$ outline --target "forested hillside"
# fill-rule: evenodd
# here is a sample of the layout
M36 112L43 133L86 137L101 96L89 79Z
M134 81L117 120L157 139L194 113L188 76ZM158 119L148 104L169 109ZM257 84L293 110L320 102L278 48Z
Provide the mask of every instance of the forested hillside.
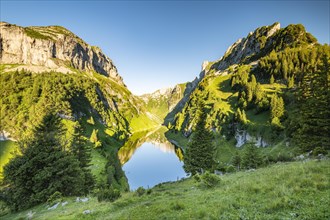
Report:
M237 150L228 146L240 147L245 144L251 142L260 147L275 146L282 148L283 152L290 152L294 146L299 146L302 153L317 148L321 152L329 149L329 127L330 121L329 100L329 84L330 74L329 70L330 54L330 45L320 45L312 35L306 32L302 25L290 25L284 28L280 28L278 22L273 25L259 28L234 44L228 49L224 56L217 61L208 63L205 76L200 82L181 111L175 115L174 119L167 124L172 131L168 133L168 137L179 140L184 146L194 132L197 121L198 102L203 101L207 110L206 127L213 132L215 136L214 143L217 149L216 160L227 163L231 161Z
M152 114L148 114L144 103L139 97L134 96L126 87L111 60L103 54L99 48L89 45L73 33L62 27L57 26L41 27L23 27L1 22L1 48L0 71L1 83L0 92L1 122L0 126L1 140L1 181L7 171L2 169L14 156L18 156L29 150L42 153L37 147L41 140L37 133L36 128L44 125L45 117L52 115L61 119L61 133L60 142L56 141L55 145L67 154L75 154L73 145L77 138L83 140L78 146L86 146L89 152L90 158L83 168L91 170L96 186L100 189L111 185L120 190L128 190L127 182L120 165L117 155L118 150L132 133L158 126L159 123ZM15 209L23 208L13 202ZM3 180L8 184L11 181L7 177ZM80 193L88 193L90 190L81 190ZM44 200L38 197L37 201L41 202ZM27 206L35 203L31 200ZM51 145L52 141L46 143ZM77 126L80 128L78 133Z

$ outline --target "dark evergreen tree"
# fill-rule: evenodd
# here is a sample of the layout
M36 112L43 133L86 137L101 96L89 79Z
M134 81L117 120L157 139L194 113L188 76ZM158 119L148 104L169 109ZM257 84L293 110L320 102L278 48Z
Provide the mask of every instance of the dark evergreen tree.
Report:
M89 167L90 166L91 158L91 149L86 140L83 136L83 130L79 123L80 122L76 122L74 130L74 134L72 136L71 151L74 156L78 159L80 168L81 168L84 174L84 184L85 182L84 191L85 193L89 193L90 188L91 190L94 184L94 180L93 176Z
M295 119L294 119L298 124L298 129L294 135L294 139L296 143L301 149L304 152L310 151L318 147L328 150L330 150L330 140L329 136L330 132L330 95L329 86L330 72L329 68L330 64L329 57L324 57L323 63L319 71L312 73L305 74L298 94L299 100L299 107L298 114L294 115Z
M272 124L274 128L280 129L284 128L281 123L281 118L284 114L285 109L284 106L284 102L282 98L283 97L278 97L277 94L274 94L271 99L270 105L271 115L271 124Z
M57 191L66 196L78 195L82 192L84 184L83 172L79 166L79 162L72 156L62 150L61 142L59 137L62 132L60 119L57 115L49 114L44 117L41 124L35 130L34 135L31 139L22 142L24 146L22 154L12 159L4 168L4 181L8 188L4 190L4 194L5 202L14 210L18 210L28 208L34 205L47 201L48 198Z
M201 173L205 171L212 171L215 163L213 158L214 152L214 148L212 142L213 135L206 127L206 122L207 114L206 109L203 102L199 102L197 113L198 115L198 119L194 134L190 143L188 144L186 152L184 156L184 168L187 173L191 173L193 175L197 173Z
M235 169L239 171L241 167L242 159L239 153L237 151L236 154L232 157L231 162L231 164L235 167L237 168Z
M255 169L261 165L262 163L262 158L259 152L257 147L252 143L248 143L244 150L242 158L242 167L246 169Z

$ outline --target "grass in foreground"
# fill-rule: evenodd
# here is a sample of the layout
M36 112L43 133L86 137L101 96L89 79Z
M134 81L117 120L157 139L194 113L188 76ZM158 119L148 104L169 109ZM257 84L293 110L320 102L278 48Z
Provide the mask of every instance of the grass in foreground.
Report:
M262 168L255 171L234 173L222 176L219 184L213 188L203 188L192 178L177 182L161 184L153 188L151 194L138 196L133 192L127 193L113 203L103 202L99 203L96 198L91 198L87 203L75 202L75 198L65 198L69 203L64 208L60 205L54 210L48 210L44 204L29 210L4 216L1 219L25 219L30 211L33 215L33 219L330 219L329 205L330 201L330 164L328 159L322 161L313 161L276 164L266 168ZM91 210L90 214L82 214L84 210Z

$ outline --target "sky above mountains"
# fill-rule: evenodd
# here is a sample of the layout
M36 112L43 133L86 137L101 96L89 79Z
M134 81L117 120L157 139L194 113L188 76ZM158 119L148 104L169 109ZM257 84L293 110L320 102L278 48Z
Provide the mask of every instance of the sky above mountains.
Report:
M300 23L322 43L329 43L330 36L329 31L329 1L105 1L6 1L0 0L0 20L23 26L36 26L59 25L66 27L90 44L99 46L114 62L129 89L135 94L149 93L161 88L192 80L199 75L203 60L218 60L230 45L240 38L244 37L250 32L261 26L270 25L277 21L284 27L290 24Z

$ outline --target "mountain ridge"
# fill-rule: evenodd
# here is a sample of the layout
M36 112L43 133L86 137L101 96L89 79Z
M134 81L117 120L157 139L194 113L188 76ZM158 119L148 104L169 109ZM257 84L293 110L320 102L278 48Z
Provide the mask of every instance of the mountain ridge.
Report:
M120 85L125 85L123 81L111 59L104 54L99 47L91 46L89 45L76 35L70 31L60 26L39 26L23 27L10 24L6 22L0 22L1 33L0 36L0 64L23 64L23 67L11 69L12 70L19 70L23 68L35 72L42 72L52 70L63 73L72 72L76 69L80 71L94 71L102 75L104 75L112 79Z
M172 138L183 139L176 134L181 133L188 140L194 130L197 105L199 101L204 100L208 112L207 125L216 135L219 140L223 139L227 141L235 139L236 147L240 147L249 142L253 142L258 146L273 146L278 140L271 133L276 133L289 142L290 138L286 137L282 123L289 123L286 119L295 107L294 91L299 88L302 78L309 72L318 70L317 66L322 64L322 56L329 57L329 45L319 45L316 39L300 24L280 28L280 24L276 22L272 25L258 28L244 38L237 41L228 48L222 57L213 62L207 61L203 63L203 69L204 75L184 105L172 118L167 125L171 131L168 136ZM279 96L285 100L286 115L281 118L279 127L275 128L271 118L270 112L272 108L271 103L272 96Z

